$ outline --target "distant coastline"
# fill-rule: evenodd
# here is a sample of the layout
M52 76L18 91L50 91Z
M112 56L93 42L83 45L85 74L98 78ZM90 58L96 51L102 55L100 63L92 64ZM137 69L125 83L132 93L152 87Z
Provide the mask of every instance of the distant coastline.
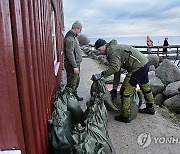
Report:
M102 38L104 39L108 42L113 39L115 39L119 42L118 43L122 44L137 45L146 45L146 36L142 37L114 37ZM151 36L151 40L152 39L154 43L152 44L157 45L162 45L165 37L168 37L169 44L172 45L180 45L180 36ZM94 44L95 42L98 38L87 38L90 40L90 44Z

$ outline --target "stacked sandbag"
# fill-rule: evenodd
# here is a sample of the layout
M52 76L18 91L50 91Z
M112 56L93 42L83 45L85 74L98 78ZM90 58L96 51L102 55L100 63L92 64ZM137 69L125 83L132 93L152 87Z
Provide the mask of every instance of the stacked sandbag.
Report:
M71 115L72 115L73 119L72 119L74 124L83 122L84 121L83 117L83 113L84 114L82 109L79 105L77 100L73 93L73 91L69 88L65 88L65 89L62 94L62 97L64 101L67 105L67 110L70 111Z
M78 123L81 123L84 116L82 115L84 114L82 109L81 108L78 104L76 97L73 94L72 90L68 88L67 88L63 91L59 90L56 94L54 102L54 107L52 115L52 120L49 120L49 129L50 127L49 134L49 138L51 145L53 153L56 154L62 153L65 154L71 154L73 151L75 142L74 141L72 137L72 133L74 125Z
M65 154L69 154L71 153L73 149L74 141L71 135L72 127L71 115L69 111L67 111L67 105L60 99L58 99L58 100L54 102L54 109L52 115L52 120L49 121L50 128L49 133L49 138L53 152L55 154L61 153Z
M88 102L86 103L87 107L85 113L78 104L76 97L74 95L72 90L66 87L63 91L59 89L55 96L54 105L54 109L52 114L52 118L49 122L49 138L51 145L53 154L57 154L61 153L66 154L96 154L94 153L101 154L112 154L111 144L108 133L107 128L108 117L107 110L104 103L106 99L105 94L101 93L94 93Z
M96 154L94 153L104 154L102 153L103 147L103 145L95 139L85 131L85 127L80 126L82 125L77 125L74 130L74 134L73 137L76 143L74 147L75 148L74 153L77 154Z
M85 115L86 119L84 122L84 127L78 126L80 127L76 127L73 137L76 143L75 146L75 154L87 154L85 153L92 154L96 154L94 153L103 154L112 154L111 142L110 141L107 129L108 116L106 106L105 108L103 95L102 93L96 94L94 93L90 100L87 103L87 110L85 111Z

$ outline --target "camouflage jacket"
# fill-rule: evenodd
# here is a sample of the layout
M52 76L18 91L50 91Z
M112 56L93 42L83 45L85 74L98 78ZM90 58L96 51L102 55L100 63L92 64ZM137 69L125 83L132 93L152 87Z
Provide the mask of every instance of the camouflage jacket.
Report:
M130 74L136 71L140 68L144 66L148 61L147 57L140 52L136 49L131 46L122 44L117 44L117 42L116 40L112 40L107 44L106 51L107 60L108 60L110 65L109 68L101 73L103 77L106 77L111 75L114 74L118 73L121 69L121 68L127 70L128 72L128 74Z

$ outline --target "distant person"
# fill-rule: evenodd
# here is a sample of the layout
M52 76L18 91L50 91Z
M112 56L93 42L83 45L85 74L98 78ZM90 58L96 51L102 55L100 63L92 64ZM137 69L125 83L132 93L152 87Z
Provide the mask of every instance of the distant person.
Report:
M115 120L127 123L131 123L130 114L130 110L131 102L130 98L131 94L135 91L136 86L138 83L140 87L145 97L144 96L146 103L146 108L142 109L139 109L139 112L153 115L155 114L154 103L154 98L151 91L148 75L149 67L150 66L147 57L140 52L136 49L131 46L122 44L118 44L116 40L113 40L108 43L104 40L102 39L98 39L95 43L95 47L97 50L98 54L106 55L109 62L109 67L107 70L103 71L99 74L94 74L91 79L98 80L103 77L107 77L113 74L114 74L113 88L114 89L110 92L115 94L112 95L117 95L117 88L119 84L121 72L121 69L127 70L128 73L125 78L120 91L121 98L122 104L122 115L117 116L116 115Z
M146 42L148 47L152 47L153 46L153 42L151 38L150 38L148 34ZM147 48L147 52L151 52L151 48Z
M168 38L166 38L164 39L163 48L163 53L166 54L167 57L168 47L169 47Z
M82 52L79 45L79 41L78 41L77 37L81 32L82 28L82 24L78 21L75 21L72 25L71 31L70 29L65 36L64 41L64 65L67 75L67 83L66 87L68 87L72 89L74 93L74 94L78 101L82 101L83 99L83 97L78 96L77 91L78 85L79 87L80 77L80 65L82 61Z

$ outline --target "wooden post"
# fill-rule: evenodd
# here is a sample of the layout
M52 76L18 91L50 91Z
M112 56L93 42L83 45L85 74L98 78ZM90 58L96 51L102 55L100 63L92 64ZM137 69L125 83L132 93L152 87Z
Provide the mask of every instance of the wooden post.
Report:
M158 47L158 58L159 56L159 45Z

